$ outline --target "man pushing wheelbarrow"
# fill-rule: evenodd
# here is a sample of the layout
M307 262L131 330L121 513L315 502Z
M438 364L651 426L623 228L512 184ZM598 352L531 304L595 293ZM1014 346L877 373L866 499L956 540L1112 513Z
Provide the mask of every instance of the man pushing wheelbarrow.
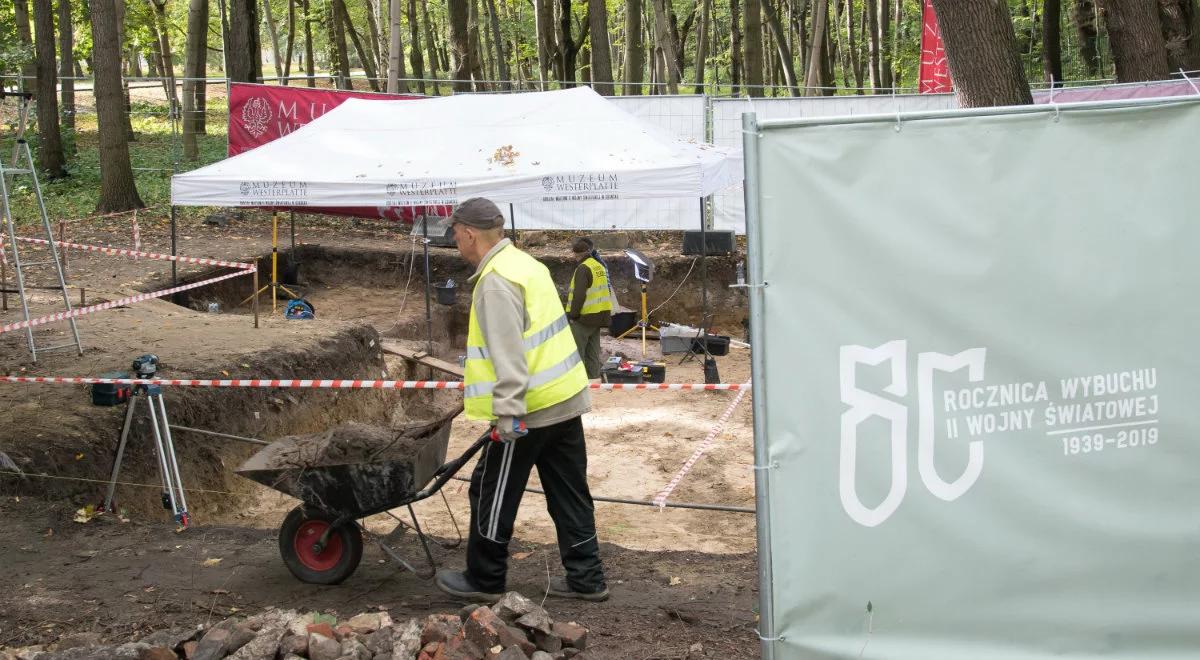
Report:
M504 238L504 217L492 201L475 197L461 204L450 218L456 246L463 257L477 269L469 281L474 284L466 349L464 405L467 418L494 423L493 441L485 445L470 481L469 496L471 511L465 571L440 570L435 577L438 588L451 595L472 600L495 601L506 591L508 544L531 469L536 466L555 528L565 576L550 579L549 595L599 601L609 598L600 559L593 504L586 478L587 457L581 415L590 410L588 379L548 268Z

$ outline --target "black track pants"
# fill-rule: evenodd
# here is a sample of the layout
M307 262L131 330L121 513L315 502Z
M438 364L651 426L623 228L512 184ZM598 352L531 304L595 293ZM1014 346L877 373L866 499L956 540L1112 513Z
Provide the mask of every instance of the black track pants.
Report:
M471 515L467 554L467 573L476 587L485 592L498 593L505 591L509 541L531 469L536 466L546 496L547 508L556 528L560 554L569 585L577 591L594 592L606 587L599 557L593 503L586 480L587 457L581 418L577 417L552 426L528 430L528 435L507 443L488 443L472 475L469 493Z

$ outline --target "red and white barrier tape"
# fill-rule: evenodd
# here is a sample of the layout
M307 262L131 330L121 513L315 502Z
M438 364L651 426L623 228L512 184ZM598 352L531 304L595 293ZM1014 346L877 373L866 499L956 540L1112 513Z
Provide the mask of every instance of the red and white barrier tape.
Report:
M213 259L179 256L119 248L72 243L60 241L55 241L55 245L73 248L84 251L97 252L118 256L142 257L166 261L237 268L246 271L252 271L257 267L253 264ZM16 237L20 241L49 245L49 240L27 237Z
M166 296L171 294L204 286L220 281L253 273L253 266L251 270L244 270L189 284L158 291L140 294L117 300L72 310L68 312L61 312L25 321L0 326L0 335L12 331L81 316L150 299Z
M81 384L112 384L211 387L307 388L364 389L463 389L462 381L412 381L345 379L149 379L81 377L34 377L0 376L0 383ZM734 384L706 384L664 383L660 384L589 384L590 389L640 390L746 390L750 388L750 383Z
M742 400L749 388L747 383L747 389L742 389L718 419L716 423L695 451L671 480L653 499L653 503L661 509L664 508L667 498L703 455L709 451L722 431L736 408Z

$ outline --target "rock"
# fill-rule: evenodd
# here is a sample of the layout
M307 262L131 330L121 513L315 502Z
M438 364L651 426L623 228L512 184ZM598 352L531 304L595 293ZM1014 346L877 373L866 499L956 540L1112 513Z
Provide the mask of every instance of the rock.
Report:
M468 604L459 610L458 615L461 621L465 622L472 612L480 606L479 604Z
M179 660L174 651L164 647L159 646L146 649L139 651L138 660Z
M486 660L529 660L529 656L524 653L519 646L514 645L503 649L494 655L490 653L485 655Z
M336 660L341 657L341 645L334 639L314 632L309 634L308 641L308 656L310 660Z
M342 641L341 648L341 655L344 657L348 656L354 660L370 660L373 654L360 642L357 639L349 638Z
M285 631L285 635L281 638L278 649L279 655L286 655L291 654L301 656L307 655L308 643L308 637L293 634L289 631Z
M554 660L554 658L551 654L541 650L537 650L530 656L530 660Z
M704 648L702 644L698 642L692 644L689 648L689 655L703 656L704 652Z
M363 641L364 646L374 655L386 654L390 657L393 647L392 631L390 626L375 631L364 636Z
M466 639L474 644L477 648L488 649L498 644L505 648L514 645L519 646L525 654L532 653L536 648L525 636L524 632L520 629L508 626L491 608L484 606L473 611L463 627L463 632Z
M549 616L543 609L539 607L517 619L515 623L520 627L531 631L535 630L547 634L552 634L552 621Z
M593 242L594 247L599 250L625 249L631 247L633 243L631 235L627 232L613 231L608 231L590 235L589 237Z
M315 622L316 613L310 613L293 618L288 624L288 634L307 638L309 625Z
M422 646L421 650L418 657L418 660L431 660L440 653L444 654L444 642L432 642Z
M581 650L586 650L587 634L587 629L576 623L570 622L568 623L554 623L552 626L552 633L560 637L564 645Z
M484 652L480 650L477 646L460 634L449 641L445 643L443 650L434 656L438 660L478 660L484 657Z
M530 247L545 246L547 243L547 237L544 231L527 230L529 231L522 231L520 238L521 244L526 247Z
M45 648L44 645L33 645L16 649L12 652L18 660L33 660L36 656L45 652Z
M183 656L188 660L192 660L195 656L198 646L198 641L187 641L182 646Z
M562 650L563 646L562 638L552 633L549 634L534 630L533 633L533 640L537 649L553 654Z
M534 611L541 608L527 598L516 592L507 592L503 596L491 609L502 619L507 622L512 622L521 617Z
M335 633L331 625L327 623L314 623L306 626L306 635L317 634L330 639L336 639Z
M60 639L55 646L56 651L64 651L72 649L97 646L101 644L102 638L100 634L91 632L85 632L68 635Z
M198 633L197 629L177 628L172 629L157 631L138 641L140 641L150 646L159 646L171 649L177 649L185 642L189 641L195 638Z
M563 649L561 653L562 657L568 659L573 658L583 653L581 650L569 647Z
M385 612L357 614L346 623L353 631L359 634L366 635L391 626L392 622L390 616Z
M334 638L340 642L353 637L355 633L348 625L340 624L334 628Z
M274 660L280 648L282 640L287 633L286 621L278 619L270 622L265 622L252 639L230 656L230 660ZM303 650L307 648L305 638L298 638L303 645Z
M463 626L456 615L436 614L426 618L419 639L421 648L432 642L447 642L459 633Z
M391 628L392 640L392 649L391 660L414 660L423 646L420 641L422 629L418 620L414 618L402 625L395 625Z
M282 660L307 660L303 656L295 654L287 654L282 656Z
M232 643L242 638L240 633L235 640L235 628L238 622L234 619L228 619L218 624L205 633L201 638L193 655L189 656L190 660L219 660L227 655L231 650Z
M140 653L151 648L145 644L135 642L114 646L108 646L80 647L52 653L40 653L32 657L38 660L139 660ZM18 658L23 657L18 653Z
M256 624L248 622L244 622L235 626L230 636L227 647L227 654L232 654L244 646L257 637L261 624Z

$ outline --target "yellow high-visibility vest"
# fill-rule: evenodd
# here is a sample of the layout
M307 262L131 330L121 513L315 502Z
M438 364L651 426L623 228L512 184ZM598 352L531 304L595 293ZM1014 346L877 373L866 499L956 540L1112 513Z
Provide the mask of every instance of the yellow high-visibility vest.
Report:
M579 313L585 315L612 311L614 307L606 269L600 262L593 257L589 257L582 262L592 272L592 285L587 289L585 300ZM575 288L575 274L573 273L569 284L567 304L567 309L571 310Z
M570 399L588 386L588 378L548 269L541 262L509 244L491 258L481 273L478 281L492 273L511 281L523 290L525 311L529 324L523 333L525 356L529 377L525 400L527 414L541 410ZM488 421L496 419L492 406L492 392L496 379L496 373L477 318L473 295L467 340L467 351L464 374L464 397L465 413L469 419Z

